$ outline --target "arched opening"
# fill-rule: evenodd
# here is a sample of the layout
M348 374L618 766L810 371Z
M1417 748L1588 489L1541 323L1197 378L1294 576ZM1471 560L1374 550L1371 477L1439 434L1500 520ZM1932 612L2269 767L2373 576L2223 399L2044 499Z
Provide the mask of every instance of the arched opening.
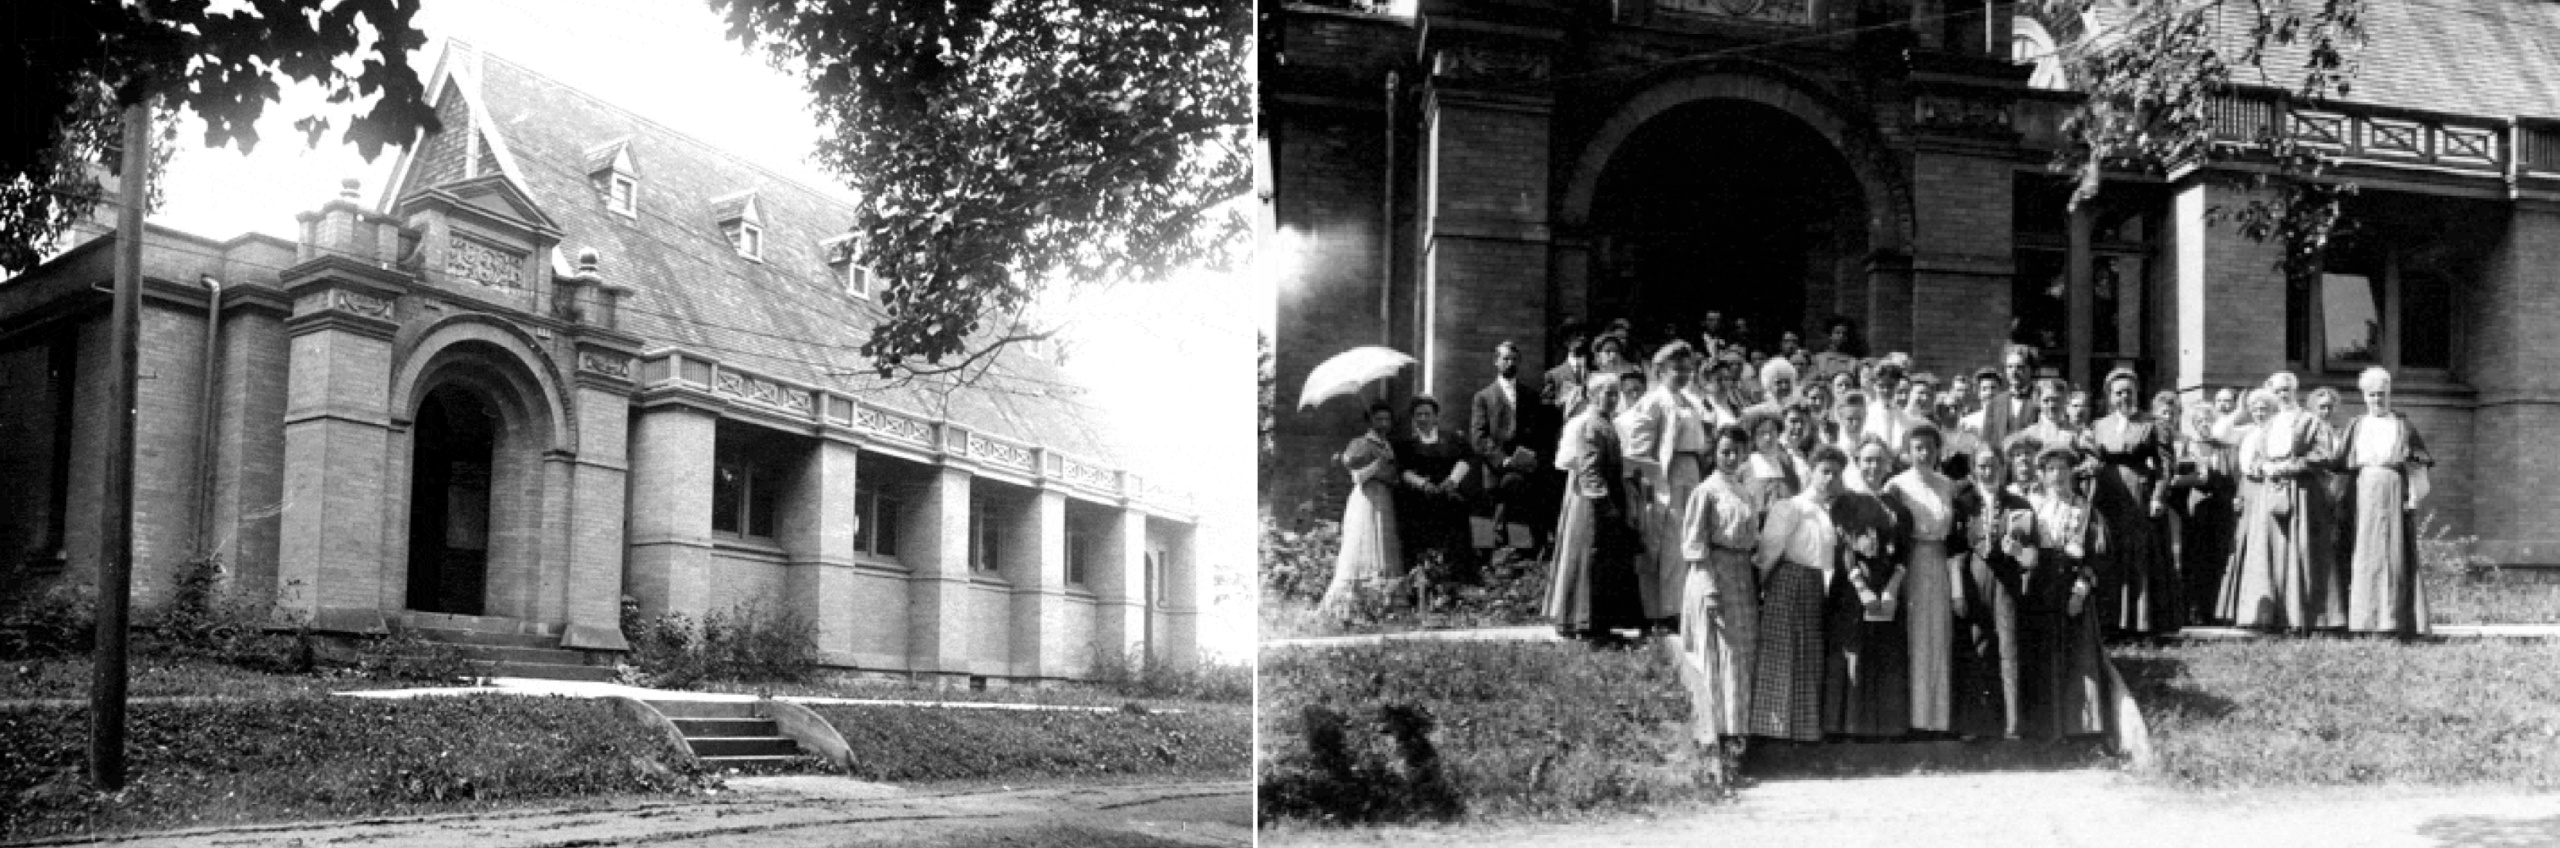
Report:
M414 420L411 478L407 605L418 611L480 616L486 605L491 531L492 482L500 420L497 411L475 393L450 383L431 390L420 404Z
M1676 331L1691 339L1706 312L1721 312L1730 330L1738 321L1747 324L1750 344L1772 351L1781 332L1816 327L1823 317L1837 313L1861 318L1866 312L1870 218L1865 190L1833 141L1788 112L1745 99L1702 99L1665 110L1639 126L1610 154L1591 197L1590 304L1594 317L1629 317L1641 334ZM1816 347L1816 335L1807 332L1803 342Z

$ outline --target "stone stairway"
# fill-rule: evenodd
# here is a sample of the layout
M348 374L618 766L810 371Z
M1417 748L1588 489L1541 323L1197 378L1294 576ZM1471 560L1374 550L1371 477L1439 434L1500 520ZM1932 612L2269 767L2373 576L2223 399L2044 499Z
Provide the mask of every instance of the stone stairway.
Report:
M784 735L776 720L759 714L758 703L741 701L653 700L644 702L672 722L698 760L710 770L766 771L808 765L813 761L794 740Z
M480 675L584 681L612 681L616 675L612 666L590 664L587 653L559 647L560 635L538 624L497 617L412 612L403 614L397 623L405 632L456 648Z
M1816 779L2000 772L2057 771L2109 767L2122 761L2108 754L2104 737L2093 736L2051 741L2024 740L1840 742L1792 744L1755 739L1747 749L1740 770L1744 776L1760 780Z

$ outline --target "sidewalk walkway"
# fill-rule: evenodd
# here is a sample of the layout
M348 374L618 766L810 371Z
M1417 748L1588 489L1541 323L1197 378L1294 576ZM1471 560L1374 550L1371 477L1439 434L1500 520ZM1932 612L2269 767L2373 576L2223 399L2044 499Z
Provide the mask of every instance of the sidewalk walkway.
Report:
M1265 639L1258 644L1263 648L1323 648L1367 646L1409 641L1562 641L1552 627L1543 624L1507 627L1439 629L1337 636ZM2433 626L2433 636L2446 639L2499 638L2560 639L2560 624L2467 624ZM2291 638L2241 628L2208 626L2185 628L2178 633L2179 638L2202 640L2240 640L2264 638Z
M358 690L332 693L344 697L402 699L419 697L479 694L507 694L585 698L625 697L646 701L754 702L760 697L752 694L651 689L604 682L505 677L487 678L487 685L401 689ZM1113 713L1126 708L1115 706L1086 706L996 702L898 699L864 699L817 696L776 695L772 699L807 705L844 705L887 706L1053 712ZM1157 710L1149 707L1150 712L1177 714L1182 710Z
M2560 639L2560 624L2439 624L2431 626L2432 636L2447 639L2495 638L2523 638ZM2234 627L2203 626L2182 628L2177 634L2179 638L2202 640L2241 640L2259 638L2279 638L2274 634Z

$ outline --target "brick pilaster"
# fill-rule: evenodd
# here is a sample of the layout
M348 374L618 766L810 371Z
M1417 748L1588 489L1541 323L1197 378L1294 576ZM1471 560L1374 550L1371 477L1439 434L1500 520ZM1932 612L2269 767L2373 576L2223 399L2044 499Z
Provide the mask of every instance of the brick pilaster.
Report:
M648 614L679 613L698 619L707 611L712 593L707 581L712 547L710 533L716 433L714 412L678 402L644 410L632 425L628 507L630 523L629 573L623 585Z
M909 509L902 539L901 559L910 566L909 649L911 668L919 672L957 674L969 673L970 639L969 525L971 473L960 469L939 466L922 493L921 501Z

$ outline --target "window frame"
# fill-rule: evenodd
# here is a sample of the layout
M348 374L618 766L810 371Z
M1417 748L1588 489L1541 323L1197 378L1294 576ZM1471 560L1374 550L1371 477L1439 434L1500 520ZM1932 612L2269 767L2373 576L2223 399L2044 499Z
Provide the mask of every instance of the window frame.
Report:
M781 470L762 459L769 453L747 443L757 441L752 437L724 438L715 431L710 526L711 535L718 540L747 542L769 545L777 543L780 490L784 487ZM739 489L734 510L729 517L732 529L722 529L719 489L723 472L732 468L738 469Z
M969 570L973 574L997 575L1001 573L1001 527L999 523L991 520L986 512L973 506L970 512Z
M2367 259L2373 267L2355 268L2352 262L2334 262L2325 265L2320 285L2309 292L2289 291L2287 309L2301 308L2300 316L2287 314L2286 322L2302 321L2302 351L2285 351L2288 366L2302 373L2335 376L2358 374L2369 367L2382 367L2398 378L2414 377L2431 382L2455 382L2455 368L2463 343L2463 323L2455 319L2462 307L2460 286L2453 286L2445 292L2447 303L2447 363L2442 366L2409 366L2402 361L2401 333L2407 323L2404 315L2406 276L2404 269L2405 250L2391 242L2376 247L2377 256ZM2379 325L2372 362L2330 358L2327 331L2325 287L2330 276L2379 276L2382 293L2376 316Z
M619 170L608 172L605 198L608 211L631 218L636 218L637 194L638 186L636 178Z
M897 544L899 540L896 525L902 517L903 505L902 500L867 483L857 483L855 497L855 530L854 549L858 555L891 561L898 561Z
M761 250L763 239L763 233L760 225L750 220L741 218L732 220L727 228L727 234L735 254L750 261L763 262Z

